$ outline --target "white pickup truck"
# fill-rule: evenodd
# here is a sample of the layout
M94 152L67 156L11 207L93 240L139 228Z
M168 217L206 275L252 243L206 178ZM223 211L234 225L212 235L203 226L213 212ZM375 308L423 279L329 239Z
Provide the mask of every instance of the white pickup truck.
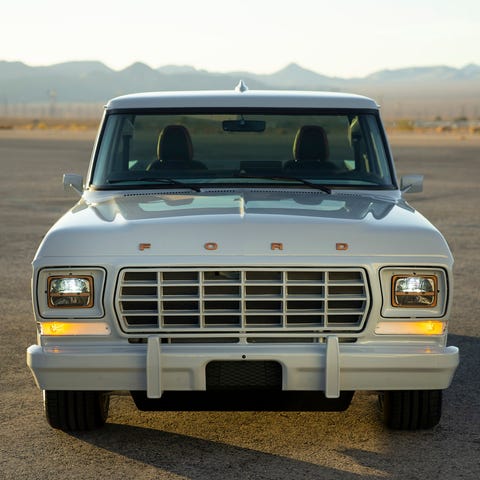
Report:
M139 409L181 408L181 397L187 395L189 408L218 408L229 394L241 406L263 398L263 408L302 408L302 399L326 409L347 409L355 390L378 391L381 416L388 427L395 429L429 429L440 421L443 389L449 387L459 360L458 348L446 344L452 301L452 256L443 235L403 199L403 192L422 191L422 176L407 175L398 182L376 102L366 97L333 93L249 91L242 82L235 91L150 93L122 96L108 102L85 182L80 175L64 175L64 184L78 191L82 199L52 227L43 240L33 262L32 296L39 341L27 349L27 362L44 397L45 412L50 426L64 430L83 430L101 427L107 419L110 394L130 392Z

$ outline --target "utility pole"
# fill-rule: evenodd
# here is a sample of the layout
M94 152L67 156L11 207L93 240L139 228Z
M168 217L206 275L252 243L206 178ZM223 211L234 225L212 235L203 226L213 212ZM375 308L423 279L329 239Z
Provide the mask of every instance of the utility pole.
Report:
M57 94L55 90L49 90L48 94L49 98L49 116L53 119L56 115L56 106Z

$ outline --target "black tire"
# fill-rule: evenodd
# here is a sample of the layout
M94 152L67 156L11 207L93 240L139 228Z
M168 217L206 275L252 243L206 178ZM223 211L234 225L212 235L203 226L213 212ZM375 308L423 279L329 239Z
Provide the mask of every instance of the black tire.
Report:
M44 408L47 420L51 427L65 431L82 431L93 430L102 427L105 423L108 416L109 402L109 395L104 392L90 391L44 391Z
M386 391L379 394L379 404L385 425L390 429L399 430L410 430L431 429L439 423L441 417L442 407L442 390L414 390L412 391Z

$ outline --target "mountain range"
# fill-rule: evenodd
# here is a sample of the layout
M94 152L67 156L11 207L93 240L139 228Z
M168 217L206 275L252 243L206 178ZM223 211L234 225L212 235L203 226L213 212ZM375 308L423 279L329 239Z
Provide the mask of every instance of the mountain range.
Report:
M477 117L480 112L480 65L472 64L459 68L444 66L418 67L379 71L361 78L342 78L325 76L292 63L279 71L271 74L258 74L243 71L220 73L196 69L190 66L167 65L154 69L143 63L135 63L120 71L113 70L99 61L78 61L38 67L29 66L21 62L0 61L0 104L6 105L55 102L60 103L104 103L110 98L127 93L142 91L227 89L233 89L240 79L244 80L250 89L282 89L348 91L372 96L383 105L390 116L400 116L404 113L411 115L462 115Z

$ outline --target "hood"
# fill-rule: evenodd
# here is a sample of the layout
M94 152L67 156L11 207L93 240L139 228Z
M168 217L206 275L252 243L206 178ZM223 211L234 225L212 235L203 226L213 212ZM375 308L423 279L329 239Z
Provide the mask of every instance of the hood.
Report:
M429 256L450 256L448 247L439 232L420 214L403 201L383 199L371 195L349 194L328 194L311 190L277 192L249 191L218 193L172 194L131 192L102 197L96 202L88 202L84 199L58 221L46 236L37 253L37 257L100 257L133 255L150 256L196 256L200 255L231 256L331 256L335 255L370 256L414 255Z

